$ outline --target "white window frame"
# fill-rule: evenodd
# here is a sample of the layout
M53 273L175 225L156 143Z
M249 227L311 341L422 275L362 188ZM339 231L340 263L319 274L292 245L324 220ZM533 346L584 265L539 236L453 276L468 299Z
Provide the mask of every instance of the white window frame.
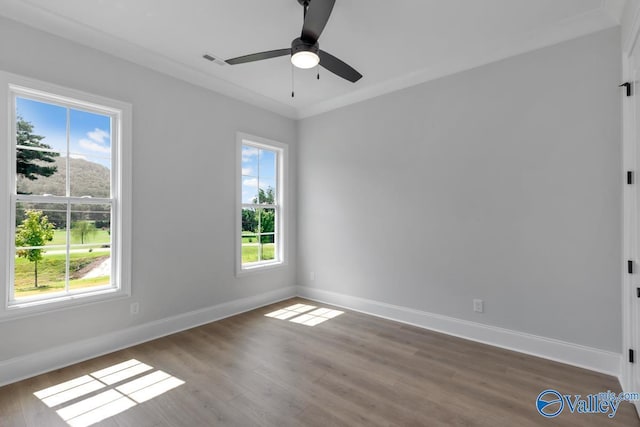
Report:
M234 235L236 242L236 276L240 277L249 274L286 266L288 262L288 186L288 144L244 133L238 131L236 140L236 231ZM277 181L276 201L277 209L275 229L277 242L277 255L276 260L272 260L252 263L243 267L242 262L242 210L244 205L242 199L242 145L248 145L277 152Z
M132 105L127 103L17 75L0 71L0 129L4 128L6 132L0 132L0 170L4 169L7 173L0 173L0 242L0 256L6 272L4 286L0 286L0 321L72 307L82 304L114 299L131 297L131 208L132 150L131 143ZM95 290L48 297L13 300L13 290L15 251L14 247L16 190L16 120L15 97L24 97L44 102L112 116L112 168L111 197L112 201L111 234L112 239L111 256L113 268L111 279L113 286L101 288ZM52 197L44 196L39 200L34 202L54 202ZM61 197L59 201L76 201L69 197Z

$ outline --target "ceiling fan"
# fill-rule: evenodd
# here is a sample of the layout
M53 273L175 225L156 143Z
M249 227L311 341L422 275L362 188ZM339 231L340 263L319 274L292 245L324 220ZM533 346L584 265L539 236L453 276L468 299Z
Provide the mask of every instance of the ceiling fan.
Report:
M327 23L336 0L297 0L304 10L304 21L301 36L293 40L290 48L274 50L251 54L226 60L228 64L233 65L263 60L287 55L291 55L291 61L294 66L305 69L314 67L319 64L336 75L354 83L362 77L360 73L344 62L319 48L318 40Z

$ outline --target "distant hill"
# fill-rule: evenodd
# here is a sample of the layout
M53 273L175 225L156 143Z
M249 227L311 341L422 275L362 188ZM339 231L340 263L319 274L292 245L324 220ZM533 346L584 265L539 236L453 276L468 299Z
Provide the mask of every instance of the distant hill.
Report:
M71 195L74 196L110 197L110 170L102 165L81 159L76 159L70 158L70 163L71 185ZM31 181L21 176L18 177L17 183L18 193L40 195L46 194L59 195L65 195L65 188L66 184L65 180L66 162L67 158L59 157L56 160L57 172L49 177L40 177L36 180Z

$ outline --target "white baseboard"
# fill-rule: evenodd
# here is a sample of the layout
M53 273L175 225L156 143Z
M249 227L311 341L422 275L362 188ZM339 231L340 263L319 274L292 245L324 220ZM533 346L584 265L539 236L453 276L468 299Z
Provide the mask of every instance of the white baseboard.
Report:
M628 375L625 375L625 371L623 368L622 371L618 377L623 392L636 392L635 387L632 387L630 383L631 380ZM629 403L633 404L633 405L639 417L640 417L640 401L632 401Z
M329 304L471 340L600 372L620 378L621 354L601 350L553 339L482 324L352 296L305 287L292 286L253 296L236 300L151 322L92 338L64 345L21 357L0 361L0 386L14 382L168 335L248 311L298 295L305 298Z
M296 295L296 288L292 286L265 293L240 299L162 319L80 341L64 345L21 357L0 361L0 386L4 385L70 365L181 331L228 317L292 297Z
M486 344L535 356L607 374L619 378L622 359L622 354L602 350L549 338L478 323L362 298L301 286L297 286L297 295L304 298L337 306L375 316L408 324Z

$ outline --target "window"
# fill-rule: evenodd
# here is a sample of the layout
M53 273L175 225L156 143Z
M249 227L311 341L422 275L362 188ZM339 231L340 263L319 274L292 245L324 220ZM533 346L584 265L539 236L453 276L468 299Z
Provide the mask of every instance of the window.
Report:
M72 303L129 294L130 222L130 140L129 131L131 107L127 104L7 74L0 74L9 111L0 111L8 122L8 162L2 166L10 171L5 192L9 207L7 246L8 273L5 314L14 311L27 311Z
M283 208L286 201L285 188L286 160L286 145L265 139L239 133L237 142L238 158L238 209L237 213L239 234L237 236L237 274L245 272L281 265L286 262L285 225L286 212Z

